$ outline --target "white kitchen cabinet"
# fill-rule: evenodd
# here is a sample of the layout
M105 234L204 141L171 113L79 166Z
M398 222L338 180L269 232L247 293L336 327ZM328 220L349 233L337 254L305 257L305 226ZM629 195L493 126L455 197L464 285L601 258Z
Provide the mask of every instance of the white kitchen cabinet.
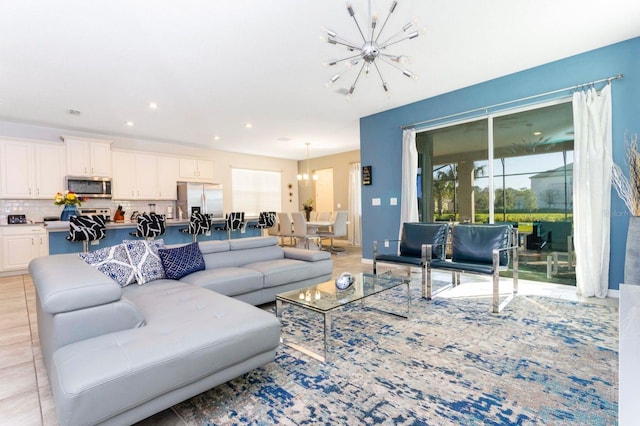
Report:
M179 166L180 172L180 178L207 180L214 180L214 162L210 160L195 159L185 158L181 158Z
M176 200L176 184L178 173L178 159L174 158L141 153L113 151L113 198L127 200Z
M48 236L44 227L40 226L18 225L3 227L1 241L2 239L2 270L6 271L27 269L29 262L36 257L48 255L49 251Z
M66 149L67 167L67 175L74 176L89 176L112 177L111 162L111 147L109 142L86 139L71 137L64 137L64 141Z
M53 145L35 144L35 173L36 191L35 198L52 199L56 193L65 189L64 175L65 152L63 145Z
M139 199L154 200L158 198L158 174L159 176L158 160L157 156L152 155L136 154L136 168L137 196Z
M0 141L0 164L2 168L0 179L0 197L7 199L52 199L56 192L64 190L64 147L60 145L33 143L28 141L10 140Z
M117 152L115 150L112 154L113 160L112 198L116 199L137 199L136 190L137 192L136 163L136 158L135 153L125 152Z
M177 200L177 182L179 178L179 159L174 157L170 157L158 156L158 195L157 200Z

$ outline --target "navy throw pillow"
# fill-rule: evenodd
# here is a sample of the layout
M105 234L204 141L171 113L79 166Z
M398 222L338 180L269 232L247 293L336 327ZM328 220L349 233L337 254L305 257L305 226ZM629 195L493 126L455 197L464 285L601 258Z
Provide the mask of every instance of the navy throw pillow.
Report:
M166 278L173 279L179 279L194 272L205 269L205 263L197 242L180 247L168 249L159 249L158 253L164 269Z

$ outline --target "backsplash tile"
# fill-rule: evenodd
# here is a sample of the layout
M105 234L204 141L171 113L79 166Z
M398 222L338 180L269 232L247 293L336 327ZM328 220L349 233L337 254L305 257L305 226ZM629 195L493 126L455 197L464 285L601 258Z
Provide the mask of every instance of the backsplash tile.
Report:
M45 216L59 216L62 210L62 206L57 206L53 204L53 200L14 200L0 199L0 215L4 216L12 214L25 214L28 220L34 222L41 222ZM168 206L173 207L175 213L175 201L150 201L94 200L83 202L82 207L95 208L107 208L111 210L111 217L120 204L125 212L125 216L128 217L135 211L141 213L150 211L149 203L155 203L155 212L161 214L166 214Z

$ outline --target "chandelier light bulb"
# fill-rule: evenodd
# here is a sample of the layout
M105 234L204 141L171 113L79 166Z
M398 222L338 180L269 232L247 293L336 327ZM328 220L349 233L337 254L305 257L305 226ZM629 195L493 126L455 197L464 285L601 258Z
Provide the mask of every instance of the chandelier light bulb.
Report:
M330 88L340 77L340 74L335 74L337 75L332 76L329 81L326 82L325 85L326 88Z
M347 3L346 5L348 12L351 17L354 17L354 11L351 4Z

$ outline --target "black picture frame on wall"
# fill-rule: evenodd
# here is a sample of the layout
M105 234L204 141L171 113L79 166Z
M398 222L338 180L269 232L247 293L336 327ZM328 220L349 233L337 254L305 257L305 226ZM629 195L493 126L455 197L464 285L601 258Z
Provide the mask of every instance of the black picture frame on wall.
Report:
M362 184L365 185L371 185L372 183L372 166L363 166L362 169Z

